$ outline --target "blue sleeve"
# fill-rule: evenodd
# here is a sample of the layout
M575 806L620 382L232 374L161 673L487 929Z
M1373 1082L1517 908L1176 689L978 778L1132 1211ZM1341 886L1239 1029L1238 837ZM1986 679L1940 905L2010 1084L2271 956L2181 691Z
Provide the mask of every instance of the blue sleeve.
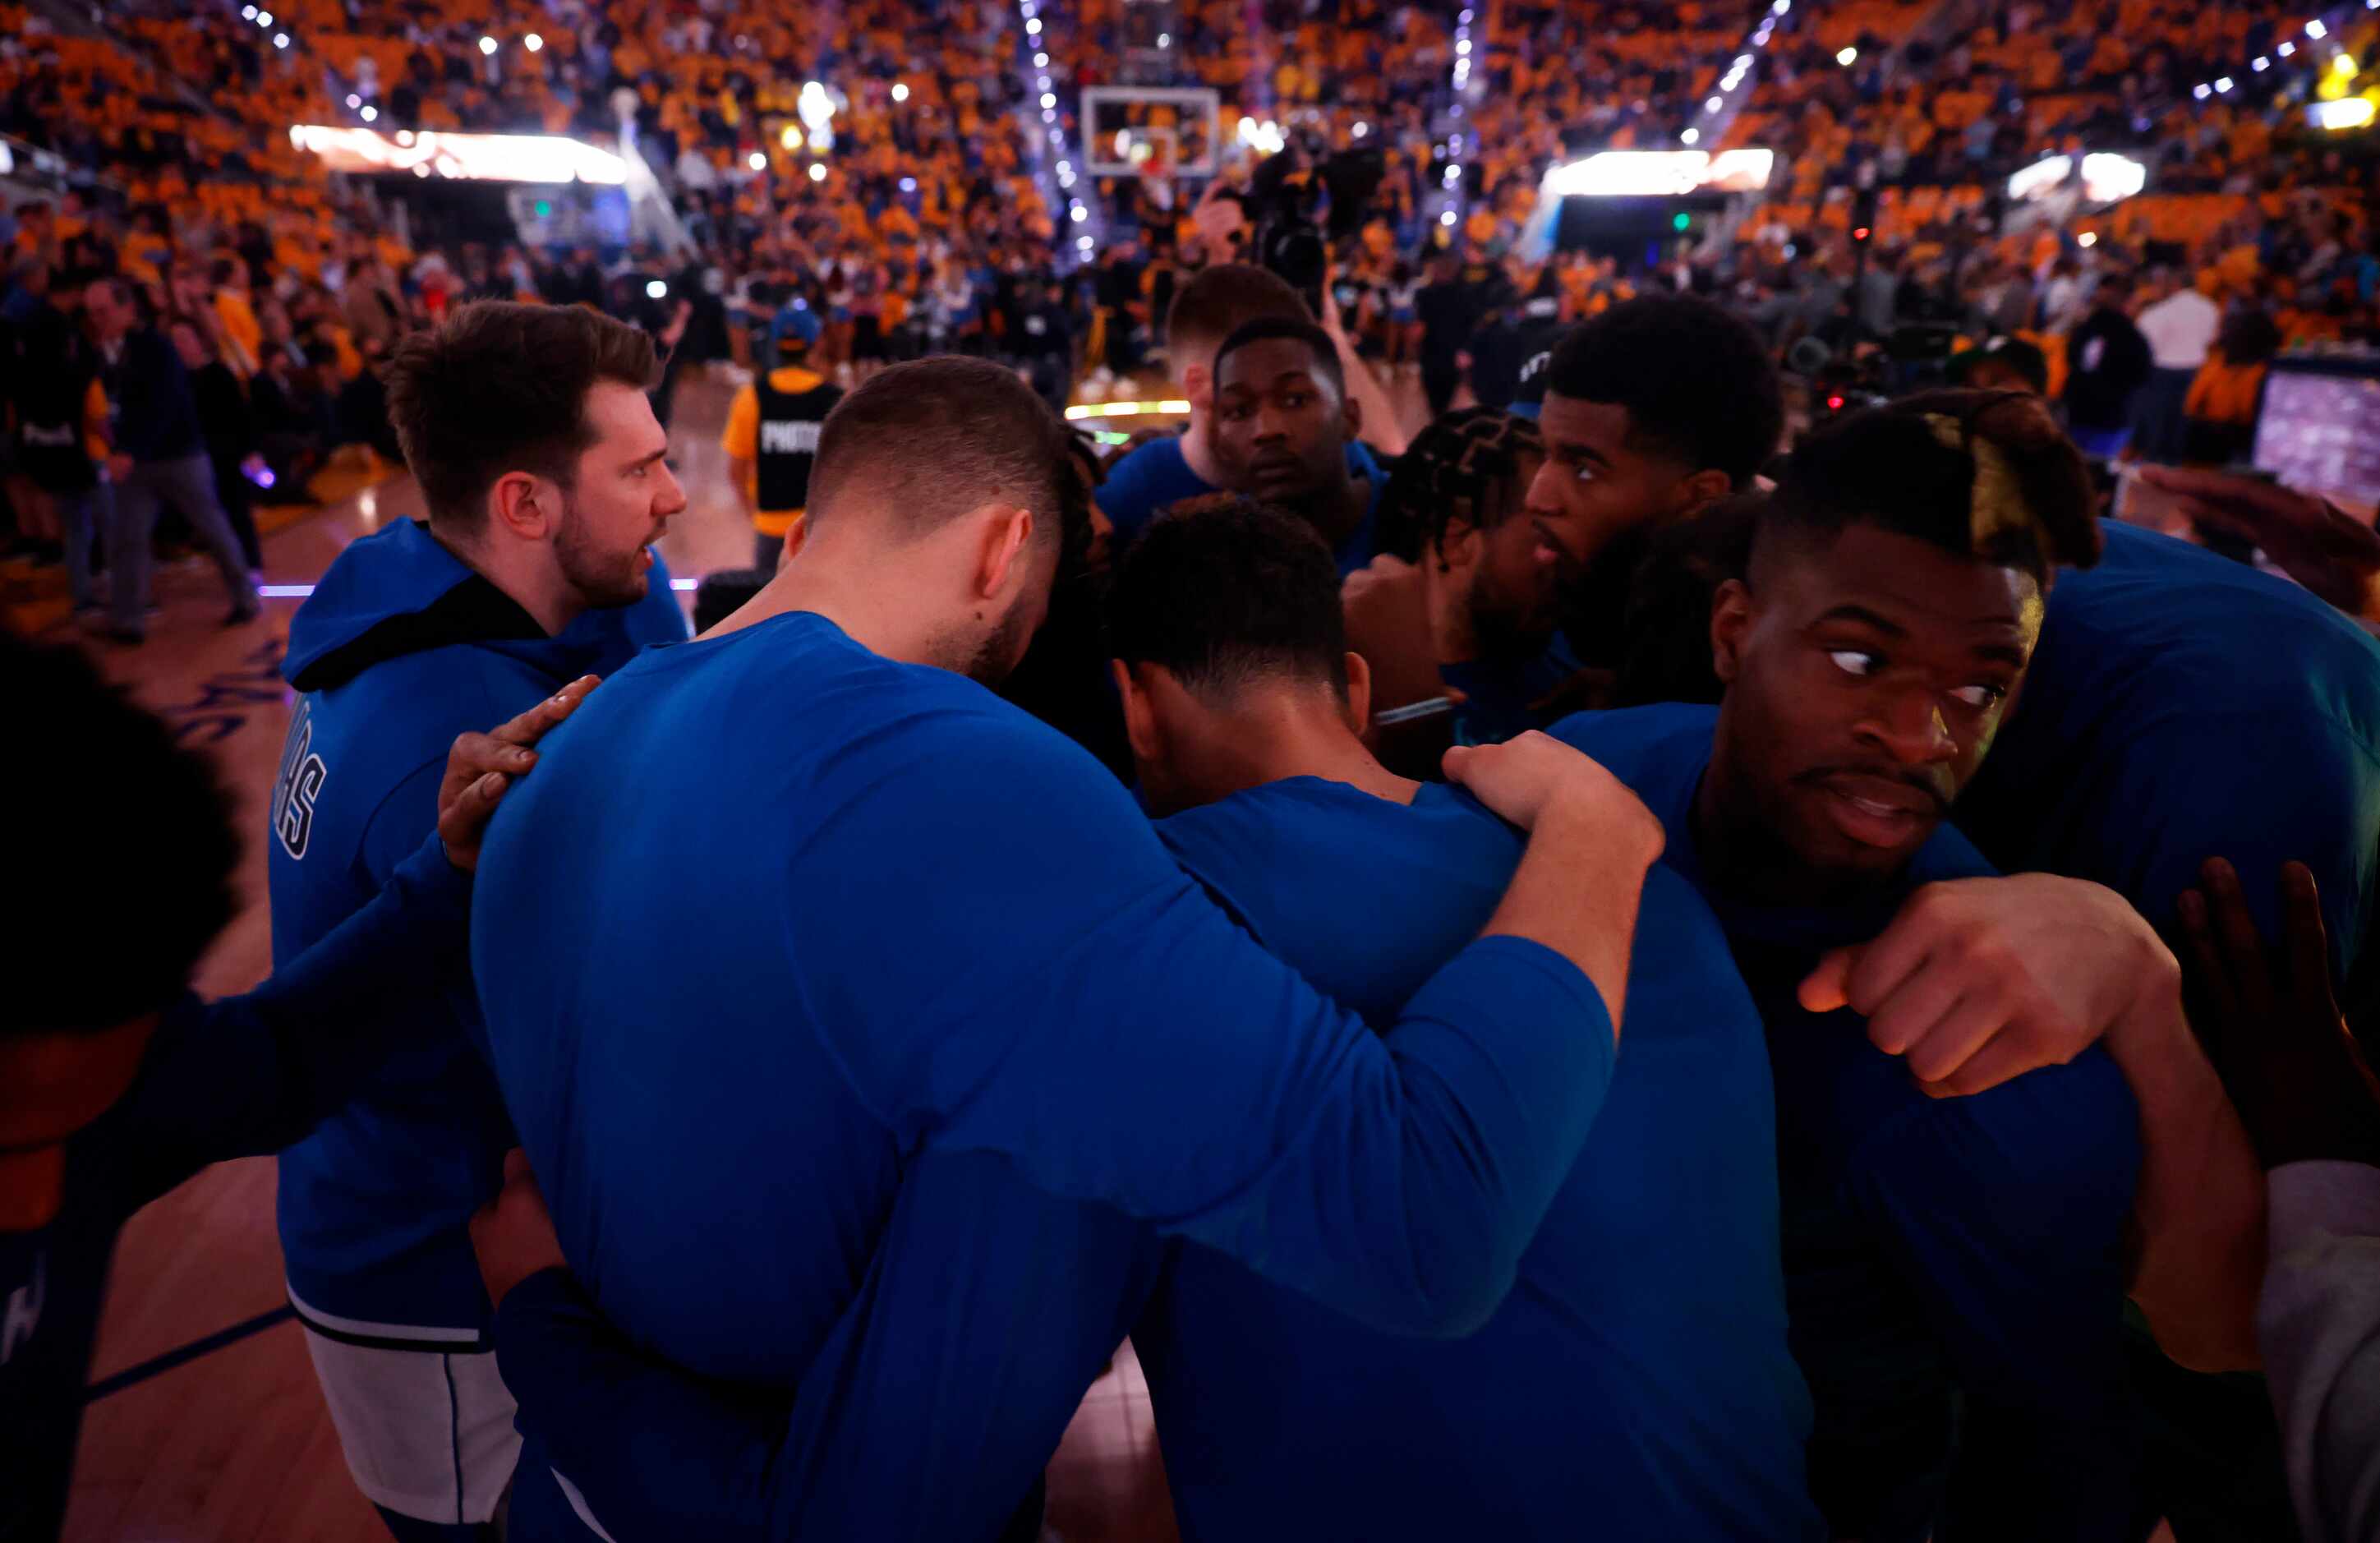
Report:
M722 1543L810 1537L923 1543L970 1536L1015 1509L1152 1286L1162 1251L1148 1231L1111 1210L1057 1200L1022 1184L1002 1159L982 1156L927 1159L909 1173L862 1287L791 1396L708 1383L638 1350L566 1271L551 1270L520 1284L501 1306L496 1330L500 1371L519 1402L518 1421L615 1537L698 1536Z
M898 758L880 746L839 818L803 843L802 871L845 874L843 885L787 884L785 932L838 966L810 973L804 1017L826 1033L855 1092L908 1146L1006 1154L1027 1180L1061 1197L1101 1202L1227 1252L1267 1276L1392 1332L1463 1332L1482 1322L1508 1291L1521 1255L1589 1130L1614 1066L1611 1024L1597 990L1572 964L1538 944L1506 935L1476 941L1434 976L1383 1039L1262 950L1174 865L1129 796L1095 761L1038 725L988 718L956 756L946 734L917 735ZM868 918L901 916L893 934Z
M2134 808L2138 818L2111 821L2096 834L2106 849L2109 884L2126 894L2170 943L2180 942L2177 897L2198 882L2200 868L2208 857L2224 857L2237 869L2251 913L2269 943L2279 937L2278 873L2284 862L2302 861L2313 871L2322 898L2336 978L2343 980L2363 941L2380 856L2380 767L2364 747L2296 707L2264 717L2242 713L2194 731L2196 743L2226 748L2177 768L2129 751L2119 754L2107 807Z
M434 835L396 869L382 893L251 992L209 1003L187 997L161 1024L136 1089L109 1117L139 1131L141 1158L128 1174L128 1204L136 1207L216 1160L278 1151L344 1104L422 1020L423 1001L468 985L470 875L452 867Z
M1959 1462L1950 1482L1949 1510L1963 1525L1957 1536L2085 1541L2122 1536L2130 1519L2132 1475L2129 1396L2121 1348L2125 1238L2140 1166L2137 1108L2115 1063L2095 1049L2070 1066L2034 1073L1984 1095L1909 1108L1864 1141L1844 1185L1849 1205L1875 1225L1897 1267L1916 1290L1965 1399Z
M436 830L437 796L447 764L448 751L443 747L435 759L415 769L393 787L369 819L358 844L357 859L367 883L384 884L402 863L419 848L424 837ZM490 719L486 726L492 726L501 719Z

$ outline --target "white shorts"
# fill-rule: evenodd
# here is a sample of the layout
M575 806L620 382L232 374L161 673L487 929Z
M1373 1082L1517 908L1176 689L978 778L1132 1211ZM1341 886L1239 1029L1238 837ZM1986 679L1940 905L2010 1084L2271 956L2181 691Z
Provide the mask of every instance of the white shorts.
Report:
M360 1343L318 1326L301 1306L299 1322L351 1475L366 1499L401 1515L442 1524L481 1524L491 1521L515 1471L521 1442L513 1422L516 1404L500 1378L493 1351L475 1348L443 1349L433 1341L417 1350Z

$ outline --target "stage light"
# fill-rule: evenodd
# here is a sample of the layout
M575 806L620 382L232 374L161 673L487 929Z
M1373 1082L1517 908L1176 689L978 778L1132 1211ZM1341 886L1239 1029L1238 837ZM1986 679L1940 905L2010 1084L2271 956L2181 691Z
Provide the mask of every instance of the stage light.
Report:
M1081 203L1077 202L1070 205L1070 217L1073 222L1078 224L1086 222L1088 216L1087 209Z
M2309 119L2317 127L2333 132L2366 127L2374 122L2375 111L2374 103L2366 97L2350 97L2310 103L2307 109Z
M916 179L911 176L904 176L899 183L899 188L904 193L914 193L917 189L917 185Z
M649 281L644 288L649 298L658 300L665 298L668 292L668 286L664 281L657 278Z
M255 15L255 20L261 29L270 28L274 20L271 12L259 10Z
M1673 217L1672 222L1673 229L1681 233L1688 231L1691 226L1691 215L1684 212L1679 212Z
M2327 30L2325 25L2318 18L2308 21L2304 30L2307 35L2318 40L2327 35Z
M544 44L540 34L532 32L524 37L523 45L528 52L534 53L540 52Z
M361 109L360 115L362 121L369 124L376 121L379 115L375 106L368 105Z
M2351 77L2359 72L2357 61L2350 55L2345 53L2336 55L2332 63L2333 72L2344 77Z
M1034 64L1037 68L1048 68L1050 61L1049 55L1043 52L1037 52L1034 55Z
M1848 67L1855 63L1858 55L1856 47L1847 46L1838 53L1836 56L1839 65Z
M1157 41L1157 46L1160 49L1170 48L1172 41L1169 33L1160 33Z
M273 46L277 49L285 49L289 46L290 39L286 33L276 33L273 39Z
M780 135L781 148L791 152L798 149L803 140L803 134L798 125L788 123L782 128Z
M1854 229L1852 234L1854 242L1864 243L1869 239L1872 233L1870 227L1861 226Z
M2095 246L2097 239L2095 232L2085 231L2079 234L2077 237L2078 245L2085 249Z
M1682 132L1680 137L1681 142L1691 146L1696 143L1701 136L1697 128L1690 127Z
M814 182L822 182L828 175L826 166L822 164L813 162L808 168L808 177Z
M2265 56L2259 56L2252 61L2252 69L2255 72L2262 73L2269 68L2269 62Z
M349 93L345 100L346 104L351 111L361 107L361 100L358 94Z
M2219 93L2228 93L2234 87L2234 81L2228 77L2221 77L2215 83L2215 90Z
M897 82L892 87L891 97L896 103L905 103L910 95L910 90L905 84Z
M243 6L242 12L243 18L253 21L258 16L258 7L253 5Z
M1037 18L1026 20L1026 27L1028 35L1038 36L1042 30L1041 22Z
M2212 94L2210 86L2202 82L2193 88L2193 97L2198 100L2204 101Z
M493 55L498 50L498 43L492 36L483 35L479 42L479 48L483 55Z
M2286 58L2293 55L2295 52L2295 44L2290 42L2285 41L2278 44L2276 51L2279 56Z
M1054 109L1057 100L1053 92L1045 91L1040 98L1040 105L1045 109Z
M1455 225L1457 220L1456 213L1450 209L1441 213L1440 220L1441 226L1451 226Z
M764 152L757 150L750 153L747 163L753 172L764 172L768 164L768 159Z
M1709 113L1716 113L1719 111L1724 103L1722 97L1716 95L1707 99L1705 104L1705 110Z

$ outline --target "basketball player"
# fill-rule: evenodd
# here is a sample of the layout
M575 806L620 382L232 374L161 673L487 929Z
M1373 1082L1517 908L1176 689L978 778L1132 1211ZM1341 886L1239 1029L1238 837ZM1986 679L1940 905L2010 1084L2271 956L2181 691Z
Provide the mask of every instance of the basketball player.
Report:
M698 1375L806 1388L920 1158L982 1158L1058 1200L1093 1201L1210 1244L1376 1325L1412 1333L1463 1330L1491 1313L1585 1133L1609 1074L1641 874L1654 855L1646 820L1583 758L1558 757L1541 737L1459 758L1450 770L1534 836L1487 930L1426 984L1383 1039L1327 1002L1241 933L1166 857L1130 796L1082 751L981 688L1014 664L1046 604L1063 527L1087 517L1062 421L996 364L948 358L891 368L847 396L823 431L803 558L702 642L643 657L605 687L615 712L582 721L499 830L473 957L497 1073L570 1262L606 1314L654 1353ZM977 1311L1028 1317L1032 1304L967 1295L1030 1273L997 1231L904 1272L906 1287ZM949 1453L941 1472L995 1499L970 1530L991 1531L1021 1488L1012 1452L973 1453L918 1423L902 1448ZM705 983L701 1033L655 1035L683 1007L674 986L587 937L635 937ZM882 1537L931 1495L884 1467ZM1081 1367L1052 1366L1036 1391L1045 1402L1079 1396ZM614 1476L565 1472L583 1488Z
M1216 351L1213 369L1215 410L1210 446L1227 486L1303 517L1330 543L1342 574L1362 568L1374 555L1376 514L1388 477L1360 448L1361 409L1348 394L1346 378L1334 346L1325 332L1306 322L1260 318L1235 330Z
M2171 1354L2210 1367L2248 1365L2263 1204L2243 1133L2182 1018L2174 960L2137 914L2107 891L2040 874L1973 883L1992 871L1944 819L1983 757L2034 648L2048 565L2096 554L2088 473L2034 398L1944 392L1849 419L1803 445L1762 516L1746 578L1721 587L1709 627L1723 703L1579 715L1554 732L1610 763L1665 820L1670 862L1712 902L1767 1023L1777 1090L1787 1284L1795 1351L1816 1399L1812 1488L1836 1535L1879 1540L1949 1536L2101 1538L2131 1525L2133 1463L2119 1319L2128 1290ZM2105 1050L2075 1050L2104 1027Z
M391 417L431 512L427 524L402 521L346 549L294 618L284 674L299 694L273 798L269 858L275 960L291 960L371 896L428 827L444 746L463 728L523 708L580 674L612 670L646 643L683 639L686 626L651 542L686 503L663 458L668 443L647 401L655 358L648 335L586 310L487 301L459 308L438 330L400 342L386 369ZM464 1231L470 1213L496 1189L512 1134L495 1087L475 1046L479 1018L466 988L418 1022L409 1050L280 1164L279 1225L291 1293L352 1474L401 1539L479 1536L510 1477L518 1438L487 1339L489 1308Z
M1269 271L1251 265L1225 262L1207 267L1180 289L1165 320L1167 362L1190 406L1188 424L1179 436L1158 439L1123 456L1111 468L1099 493L1099 505L1114 527L1115 547L1120 553L1159 511L1175 502L1220 491L1227 478L1214 447L1213 359L1223 342L1241 326L1262 318L1312 323L1314 318L1293 288ZM1362 469L1351 454L1349 471Z
M779 310L766 333L753 381L739 389L731 403L722 445L729 459L729 474L755 529L754 567L764 574L774 573L790 535L803 516L820 425L843 392L807 366L822 329L817 314L798 299Z
M1759 1020L1709 912L1686 881L1658 864L1645 884L1631 966L1627 1039L1620 1070L1503 1306L1469 1338L1429 1342L1373 1332L1196 1242L1175 1245L1158 1294L1132 1337L1150 1378L1170 1485L1185 1538L1576 1537L1583 1524L1616 1538L1824 1538L1803 1472L1809 1398L1788 1351L1777 1216L1775 1117ZM1335 999L1384 1025L1493 908L1520 853L1521 837L1460 791L1390 775L1361 743L1368 670L1345 646L1329 551L1281 515L1243 504L1184 505L1152 524L1122 566L1111 601L1111 633L1141 784L1174 858L1263 942Z
M579 681L489 735L465 735L451 747L433 794L435 831L399 864L379 893L250 993L207 1003L189 994L187 978L234 911L238 843L216 771L68 649L39 648L0 632L0 669L36 732L0 765L0 791L11 808L32 809L69 781L110 818L93 821L29 820L14 839L26 873L41 875L44 904L10 927L6 1004L0 1012L0 1537L31 1543L55 1537L61 1527L106 1272L118 1229L140 1208L212 1162L273 1151L301 1136L413 1039L442 991L468 990L465 923L480 834L508 782L535 762L529 747L593 686Z

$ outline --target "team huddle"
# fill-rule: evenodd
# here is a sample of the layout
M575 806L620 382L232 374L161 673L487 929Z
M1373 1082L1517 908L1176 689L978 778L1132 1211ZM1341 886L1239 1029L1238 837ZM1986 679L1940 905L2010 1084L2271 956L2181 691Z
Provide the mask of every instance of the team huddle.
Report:
M656 363L645 335L582 310L476 303L395 352L389 411L431 512L348 546L294 621L285 674L298 695L269 831L275 977L249 997L201 1005L181 983L226 909L226 852L185 852L151 900L189 946L152 973L17 1012L81 1099L0 1106L0 1292L30 1278L90 1303L0 1373L14 1407L87 1362L106 1248L125 1214L206 1160L278 1148L287 1284L356 1483L402 1537L638 1537L1037 1538L1042 1471L1087 1388L1127 1335L1147 1369L1172 1501L1185 1538L2130 1539L2221 1487L2245 1536L2366 1537L2380 1510L2372 1440L2290 1416L2297 1386L2371 1389L2370 1350L2265 1322L2290 1224L2279 1168L2380 1162L2345 1038L2321 1099L2296 1102L2201 1047L2288 1038L2239 987L2277 937L2319 1004L2357 962L2380 852L2380 648L2318 599L2185 544L2101 519L2087 465L2035 395L1934 391L1830 422L1773 463L1786 417L1767 351L1726 311L1680 296L1627 301L1563 335L1519 409L1443 417L1389 468L1366 450L1338 342L1269 274L1224 264L1186 287L1169 328L1192 424L1104 469L1014 370L958 357L893 366L837 395L800 367L816 330L787 321L730 428L774 577L692 640L650 544L686 505L645 395ZM208 773L59 658L11 646L180 802L115 839L219 819ZM0 1524L55 1529L74 1435L53 1405ZM161 1083L237 1089L164 1135ZM2285 1427L2256 1388L2192 1375L2264 1367Z

